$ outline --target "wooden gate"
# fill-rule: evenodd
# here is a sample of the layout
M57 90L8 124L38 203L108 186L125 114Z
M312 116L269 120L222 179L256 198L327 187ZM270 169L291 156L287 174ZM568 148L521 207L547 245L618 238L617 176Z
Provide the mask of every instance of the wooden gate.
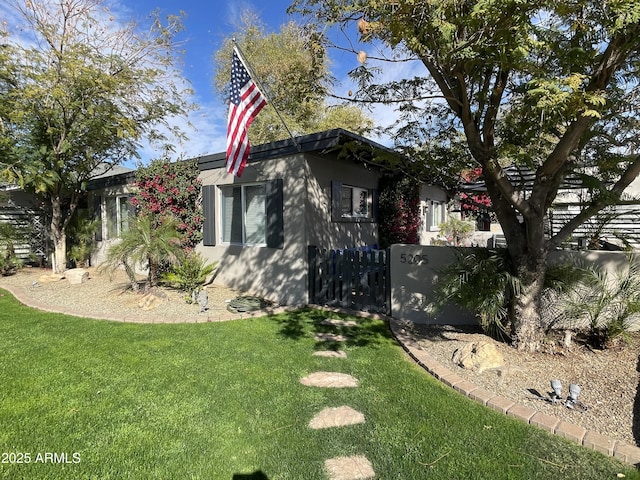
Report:
M335 250L308 246L309 283L309 300L311 304L326 305L387 314L390 312L390 280L388 264L388 250L380 250L367 248Z

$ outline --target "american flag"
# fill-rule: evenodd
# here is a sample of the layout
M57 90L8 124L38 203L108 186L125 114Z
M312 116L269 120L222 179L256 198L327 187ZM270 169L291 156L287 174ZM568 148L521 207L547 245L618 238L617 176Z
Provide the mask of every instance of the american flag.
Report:
M228 172L240 177L248 159L250 147L248 136L248 129L253 120L267 103L265 98L257 86L251 78L236 49L234 49L232 58L230 92L230 101L228 118L226 168Z

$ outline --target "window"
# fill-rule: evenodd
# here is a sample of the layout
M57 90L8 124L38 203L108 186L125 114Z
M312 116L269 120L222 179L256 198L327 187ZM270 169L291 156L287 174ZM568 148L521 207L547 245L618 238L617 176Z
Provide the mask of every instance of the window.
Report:
M259 184L237 185L222 185L218 187L211 185L202 186L202 201L204 218L203 233L203 246L214 246L221 241L226 244L257 245L280 249L284 248L283 185L283 179L274 179Z
M221 239L223 243L250 245L266 245L266 187L264 183L255 185L229 186L220 186L221 198Z
M445 205L443 202L435 201L429 201L428 204L428 230L433 231L439 230L439 225L445 221Z
M118 238L129 229L129 220L132 213L131 206L129 202L129 196L111 196L105 198L106 208L107 232L107 239L111 239Z
M341 191L341 216L344 218L353 217L368 218L370 210L369 205L369 198L370 196L368 190L361 188L343 185Z
M370 189L342 184L341 182L332 181L332 220L338 222L359 222L366 221L370 222L374 221L375 215L374 211L375 203L375 191Z

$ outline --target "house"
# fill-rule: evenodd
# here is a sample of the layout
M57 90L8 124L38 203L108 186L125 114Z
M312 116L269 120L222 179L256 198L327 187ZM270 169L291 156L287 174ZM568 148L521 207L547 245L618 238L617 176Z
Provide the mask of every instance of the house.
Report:
M98 265L106 259L107 250L128 228L129 219L135 215L135 210L129 201L132 196L131 189L132 185L135 180L135 170L117 165L108 171L93 178L88 184L87 189L88 193L87 202L81 207L88 209L90 213L90 217L100 219L95 236L96 242L95 249L91 257L91 265Z
M11 224L18 236L18 240L13 246L16 256L24 262L42 264L47 263L50 253L49 218L42 206L42 202L34 195L26 192L14 184L2 183L0 187L0 222Z
M624 192L620 203L608 207L575 229L572 235L563 245L563 249L582 250L603 250L640 249L640 224L637 220L640 216L640 178L636 178ZM564 180L553 203L548 211L545 227L549 235L556 235L563 226L582 211L591 194L579 175L569 175ZM504 169L505 176L523 193L531 190L536 173L526 166L509 166ZM477 238L482 238L477 244L493 247L506 245L499 224L492 223L488 233L483 236L479 231ZM483 180L469 182L462 186L462 193L475 194L486 192Z
M196 250L211 262L218 262L219 270L215 282L260 295L282 304L308 304L308 269L307 254L309 246L333 249L375 246L379 243L377 202L379 181L385 170L373 161L380 155L399 155L390 149L340 128L318 133L271 143L253 147L246 167L240 179L225 172L225 152L198 158L203 191L204 240ZM434 188L425 193L425 216L438 212L429 223L429 229L444 217L446 195Z

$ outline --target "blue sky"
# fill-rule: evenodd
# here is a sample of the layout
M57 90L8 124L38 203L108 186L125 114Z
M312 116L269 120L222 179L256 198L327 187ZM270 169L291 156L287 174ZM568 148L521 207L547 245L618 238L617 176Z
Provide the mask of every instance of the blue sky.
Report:
M214 69L213 57L223 41L234 29L238 15L244 9L249 8L257 13L270 30L278 31L280 26L291 19L286 13L287 7L292 3L288 0L271 0L267 3L263 1L236 1L186 0L179 2L172 0L121 0L122 10L126 11L130 10L132 16L144 16L159 8L162 14L176 14L183 10L186 15L184 22L185 31L178 37L185 42L183 47L185 51L183 76L190 81L195 94L194 100L200 107L189 119L197 131L184 127L190 139L187 144L176 147L176 153L191 157L209 153L217 153L225 150L226 120L227 108L216 95L212 84ZM155 156L149 146L141 154L146 158Z
M212 82L214 70L213 56L223 42L235 29L240 12L248 8L257 13L270 31L278 31L281 25L293 19L285 13L291 0L271 0L267 3L263 0L184 0L180 3L173 0L104 0L110 7L116 21L124 22L134 19L143 23L150 13L158 8L162 14L177 14L182 10L186 15L184 22L185 31L179 35L178 40L184 42L181 48L185 50L184 64L182 76L190 81L195 96L191 99L200 109L191 113L188 119L176 118L171 121L182 128L190 139L186 143L175 145L174 157L191 158L210 153L217 153L225 150L227 106L216 96ZM330 51L333 75L340 81L335 92L343 97L352 87L345 74L358 65L355 55L337 51ZM390 124L395 115L391 107L378 107L369 113L377 125ZM384 79L414 76L415 65L395 65L393 69L386 69ZM20 21L4 2L0 2L0 20L10 27L17 25ZM143 163L158 157L160 153L145 143L139 150ZM388 145L390 140L371 136L371 139ZM357 46L357 39L355 34L351 39ZM188 127L189 123L195 128Z

